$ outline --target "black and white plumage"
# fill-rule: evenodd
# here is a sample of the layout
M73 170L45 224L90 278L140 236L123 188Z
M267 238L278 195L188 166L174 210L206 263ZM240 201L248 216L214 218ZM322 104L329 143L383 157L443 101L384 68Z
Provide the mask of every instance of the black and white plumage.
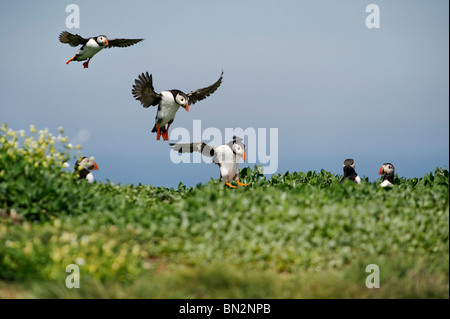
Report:
M177 89L161 91L160 93L156 93L153 87L152 79L152 75L147 72L140 75L135 81L132 91L133 97L137 100L139 100L144 108L158 105L158 108L155 120L155 124L151 132L157 132L157 140L160 140L161 134L164 140L168 140L168 132L170 125L174 122L175 115L179 108L182 107L187 111L189 111L189 104L193 104L204 99L214 93L221 84L223 77L223 70L218 80L212 85L187 93L187 94Z
M384 163L380 169L378 175L382 175L383 179L381 183L380 182L380 187L392 187L394 184L394 179L395 169L392 163Z
M199 152L208 157L212 158L214 163L218 165L220 169L220 179L225 182L226 185L233 188L238 188L230 184L231 181L235 181L239 186L245 186L250 185L239 182L238 162L242 159L245 161L245 146L241 138L233 136L233 139L229 143L213 147L203 142L180 144L171 144L173 150L177 151L180 153L186 153Z
M143 39L122 39L124 38L108 40L108 39L105 35L101 35L96 37L84 38L77 34L72 34L64 30L59 36L60 42L68 44L73 47L80 45L82 45L81 47L73 57L66 62L67 64L74 60L79 61L89 60L83 63L84 68L88 68L88 66L90 59L104 48L121 47L121 48L128 47L137 43L143 41Z
M74 170L76 174L77 174L79 179L85 179L90 183L94 182L94 177L91 171L96 170L98 170L98 166L96 162L95 162L93 158L88 158L84 156L79 158L75 164Z
M347 159L344 161L343 168L344 175L343 177L340 182L340 183L344 183L346 179L347 180L350 180L358 184L362 183L361 182L361 178L358 175L355 170L355 164L353 159Z

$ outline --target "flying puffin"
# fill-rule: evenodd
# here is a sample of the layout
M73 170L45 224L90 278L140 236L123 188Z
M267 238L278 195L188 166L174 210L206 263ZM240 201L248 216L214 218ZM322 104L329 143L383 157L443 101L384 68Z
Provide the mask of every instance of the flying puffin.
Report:
M105 35L101 35L96 37L84 38L77 34L74 35L66 31L62 31L59 37L60 42L69 44L70 46L75 47L79 45L83 45L81 47L73 57L65 63L68 64L74 60L79 61L88 60L83 63L84 68L88 68L88 65L91 58L100 51L105 48L118 47L127 47L135 44L139 42L143 41L143 39L115 39L109 40Z
M187 93L187 94L177 89L167 90L156 93L153 87L152 80L152 75L147 72L140 75L135 81L132 91L133 97L137 100L139 100L144 108L158 105L158 109L156 114L155 123L152 132L157 132L157 140L160 140L161 134L164 140L169 140L168 134L169 128L174 120L176 113L181 106L187 111L189 111L189 103L193 104L204 99L216 91L219 86L221 85L223 77L223 70L218 80L212 85Z
M181 153L185 153L200 152L205 156L213 158L213 162L219 166L220 170L220 180L225 182L226 185L232 188L238 188L230 184L231 181L235 181L240 186L247 186L250 184L242 184L239 180L238 164L241 158L245 161L245 146L243 143L243 139L235 136L233 138L229 143L214 147L210 146L203 142L196 143L176 144L171 143L172 149Z
M88 158L84 156L79 158L75 164L74 170L77 175L78 175L78 179L85 179L90 183L94 182L94 177L92 173L89 171L98 170L98 166L96 162L92 158Z
M395 169L392 163L384 163L380 169L378 174L383 176L383 179L381 183L380 182L380 187L392 187L394 184L394 179Z
M354 160L352 159L346 159L344 162L343 167L344 175L340 182L340 183L344 183L347 179L359 184L361 183L361 180L357 173L356 174Z

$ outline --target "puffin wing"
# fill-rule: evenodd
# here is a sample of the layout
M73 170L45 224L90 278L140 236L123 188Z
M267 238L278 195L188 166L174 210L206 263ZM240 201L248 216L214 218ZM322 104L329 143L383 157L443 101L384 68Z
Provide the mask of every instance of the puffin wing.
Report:
M161 95L155 92L153 87L152 80L152 75L150 75L146 72L141 74L135 81L135 85L133 85L132 93L134 98L140 101L143 107L147 108L152 105L153 106L157 106L161 99Z
M122 48L131 46L135 44L144 40L145 39L127 39L119 38L121 39L116 39L108 40L108 46L107 44L106 48L118 47L120 47Z
M80 45L84 44L83 45L87 43L88 39L86 39L77 34L72 34L66 31L64 31L59 35L59 39L61 43L66 43L73 47Z
M172 144L171 142L172 149L180 153L186 153L199 152L208 157L213 157L215 152L214 148L203 142L200 142L196 143L192 143L176 144Z
M213 84L207 87L196 90L189 93L187 95L189 98L189 102L190 104L194 104L198 101L200 101L204 99L216 91L219 86L221 85L223 77L223 70L218 80Z

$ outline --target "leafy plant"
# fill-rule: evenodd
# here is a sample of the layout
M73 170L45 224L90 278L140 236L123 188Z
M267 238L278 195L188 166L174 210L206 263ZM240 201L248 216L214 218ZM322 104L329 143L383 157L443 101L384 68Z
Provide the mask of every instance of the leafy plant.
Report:
M189 297L243 297L258 298L267 297L262 291L274 293L271 297L307 297L312 290L317 297L378 296L375 292L369 293L363 282L366 263L377 263L385 270L379 297L448 297L449 219L449 172L442 167L422 177L395 179L395 187L389 190L380 188L377 183L339 183L341 176L325 171L287 172L266 178L261 167L240 169L240 180L251 185L237 189L226 188L218 179L192 187L180 183L177 189L142 185L122 185L109 182L89 184L75 179L64 164L70 160L70 151L65 141L41 130L33 140L3 125L0 141L0 297L2 279L29 286L36 296L59 297L88 296ZM82 290L68 292L64 285L66 265L78 263L82 276ZM420 286L410 285L412 278L418 278Z

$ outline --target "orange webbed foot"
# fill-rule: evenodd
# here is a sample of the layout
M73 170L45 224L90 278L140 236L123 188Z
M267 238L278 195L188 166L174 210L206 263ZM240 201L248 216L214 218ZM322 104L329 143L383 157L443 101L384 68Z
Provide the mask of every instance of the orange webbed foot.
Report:
M239 188L236 186L234 186L227 182L225 184L231 188Z
M240 186L247 186L251 184L246 184L239 182L241 181L236 180L236 183Z
M90 59L90 58L85 62L83 64L84 68L88 68L89 63Z

